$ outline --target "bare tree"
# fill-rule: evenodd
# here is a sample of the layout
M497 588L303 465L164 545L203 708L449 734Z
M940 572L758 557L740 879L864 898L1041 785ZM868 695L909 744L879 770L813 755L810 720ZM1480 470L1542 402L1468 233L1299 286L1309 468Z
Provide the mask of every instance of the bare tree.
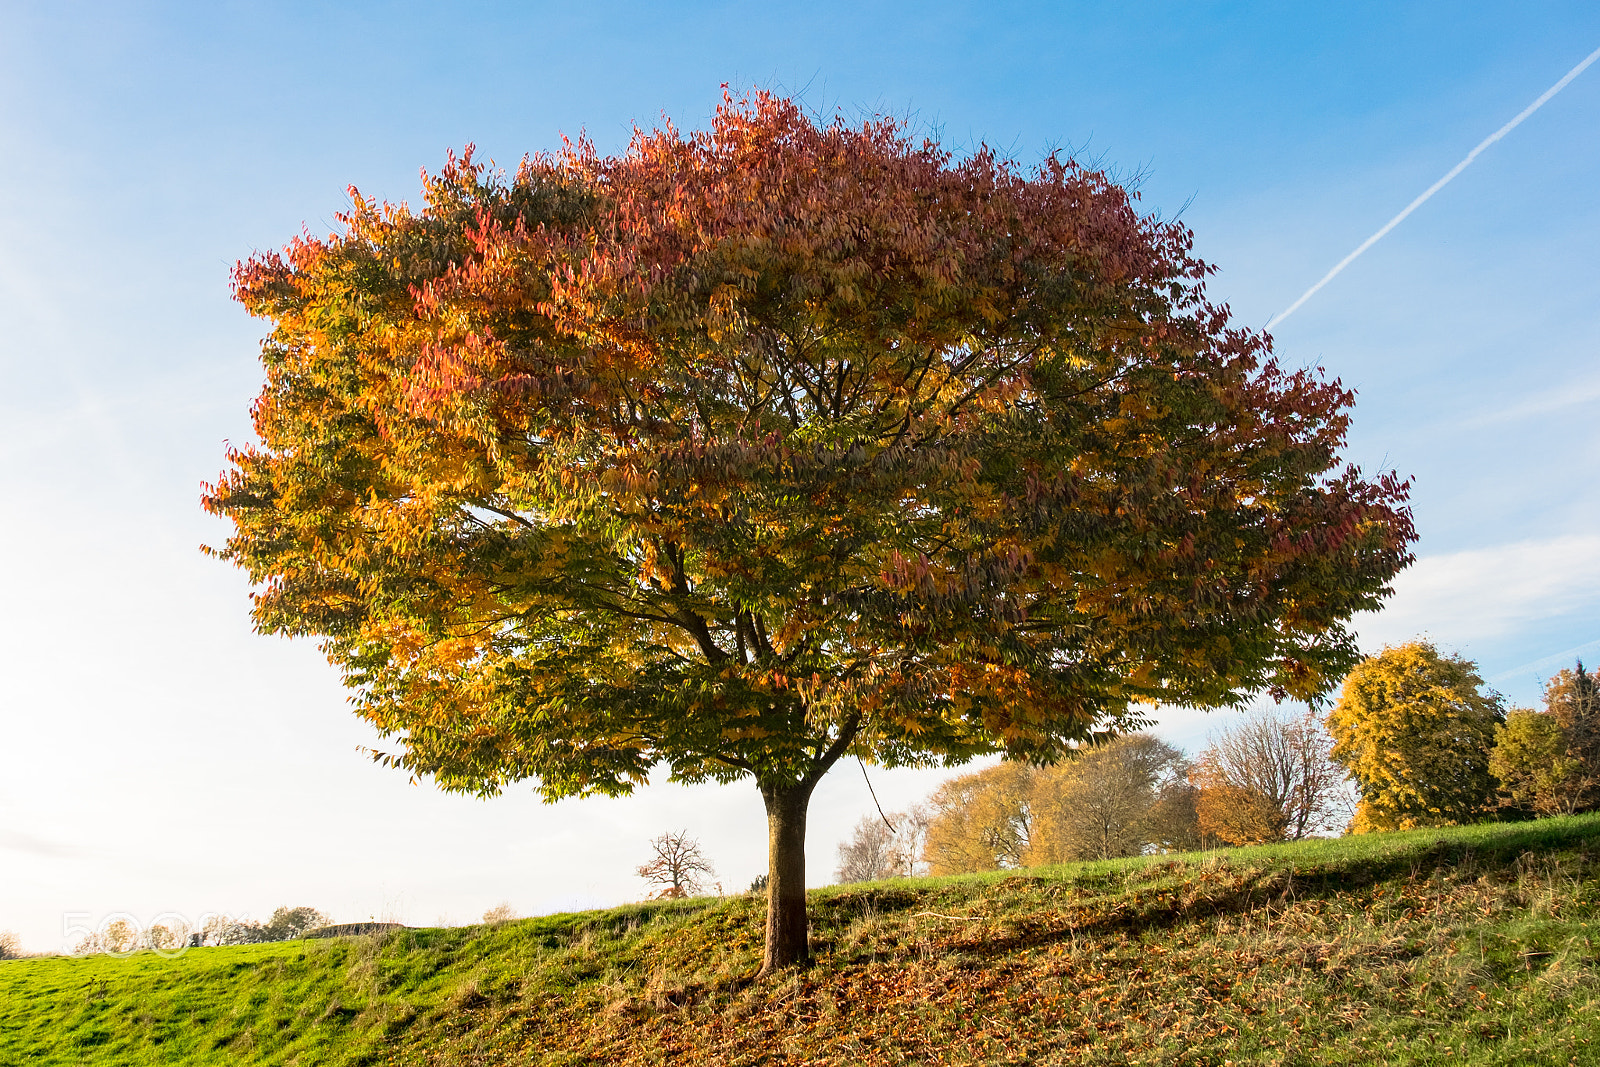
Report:
M1310 710L1299 717L1287 718L1268 712L1258 712L1214 738L1197 762L1190 779L1199 789L1196 805L1202 832L1234 844L1292 840L1343 830L1352 811L1345 771L1330 759L1332 740Z
M19 935L11 931L0 931L0 960L16 959L21 957L22 953Z
M840 883L862 882L894 877L912 876L923 872L921 859L931 815L927 808L919 804L908 811L864 816L856 825L851 839L839 844L836 877Z
M703 887L702 878L708 878L716 872L703 855L697 842L684 831L664 833L650 842L654 857L652 861L639 867L636 872L648 882L661 888L652 897L659 899L682 898L700 892Z
M207 916L199 931L201 944L208 947L254 943L259 942L260 924L235 919L226 915L214 914Z
M515 920L519 917L517 913L509 902L503 901L485 911L482 917L482 922L486 924L495 925Z
M1199 790L1187 779L1192 767L1185 761L1174 768L1174 772L1158 784L1155 801L1145 822L1145 829L1149 849L1159 853L1189 852L1207 847L1207 837L1201 831L1198 815Z

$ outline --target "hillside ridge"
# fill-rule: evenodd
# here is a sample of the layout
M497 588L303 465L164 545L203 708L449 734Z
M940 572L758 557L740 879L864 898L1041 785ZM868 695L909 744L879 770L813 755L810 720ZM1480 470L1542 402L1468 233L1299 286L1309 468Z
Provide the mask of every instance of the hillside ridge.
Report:
M357 937L192 950L178 957L53 957L0 963L0 1064L725 1064L1072 1063L1077 1064L1600 1063L1600 975L1592 935L1600 920L1600 814L958 876L829 887L810 894L816 967L757 984L764 902L753 896L656 902L473 927L397 930Z

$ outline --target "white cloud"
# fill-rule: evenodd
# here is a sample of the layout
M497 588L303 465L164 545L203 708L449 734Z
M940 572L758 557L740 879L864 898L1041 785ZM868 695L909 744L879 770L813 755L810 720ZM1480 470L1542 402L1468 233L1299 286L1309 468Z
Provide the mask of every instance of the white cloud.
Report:
M1545 679L1581 656L1600 662L1600 535L1571 535L1422 557L1395 580L1396 593L1380 613L1355 620L1364 651L1425 636L1449 651L1487 647L1501 652L1525 642L1529 631L1553 628L1557 633L1593 636L1587 643L1561 642L1560 648L1491 675L1486 681L1499 688L1511 684L1515 701L1533 703ZM1233 724L1240 713L1229 710L1209 711L1180 707L1164 707L1158 710L1156 733L1191 752L1198 751L1212 734Z
M1569 382L1557 388L1530 394L1510 404L1468 419L1458 425L1464 428L1479 427L1518 421L1582 405L1600 401L1600 381Z
M8 828L0 828L0 849L47 857L66 856L75 851L67 845Z
M1380 613L1357 623L1365 647L1404 641L1424 633L1449 646L1503 638L1528 625L1589 612L1600 616L1600 535L1571 535L1423 557L1395 580L1395 595Z

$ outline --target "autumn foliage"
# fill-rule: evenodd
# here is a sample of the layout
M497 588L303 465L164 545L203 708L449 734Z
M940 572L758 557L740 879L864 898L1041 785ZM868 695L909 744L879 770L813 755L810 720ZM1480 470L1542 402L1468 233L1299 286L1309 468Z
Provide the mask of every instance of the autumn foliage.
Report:
M1495 744L1489 760L1490 773L1500 782L1500 807L1537 815L1570 814L1600 808L1600 686L1579 660L1573 669L1564 669L1546 683L1544 712L1513 708L1496 730Z
M1458 655L1442 654L1426 640L1386 648L1359 664L1346 678L1326 723L1335 743L1330 754L1346 768L1361 795L1351 829L1357 833L1468 823L1482 816L1496 787L1489 765L1497 728L1506 719L1497 695L1485 692L1476 665Z
M488 172L467 153L425 180L421 207L380 205L355 193L341 232L254 257L235 274L237 298L272 327L262 350L267 382L253 409L259 444L236 450L205 505L237 526L222 553L256 581L254 616L263 632L316 635L355 691L357 710L395 741L382 758L452 789L488 793L529 778L549 797L630 791L661 764L679 781L755 779L772 827L767 969L806 959L803 850L806 802L819 777L846 752L890 766L998 752L1052 759L1099 726L1136 721L1139 702L1224 705L1263 688L1305 697L1325 689L1358 659L1344 620L1379 603L1413 538L1403 484L1340 466L1351 393L1311 372L1280 369L1265 336L1235 328L1206 295L1187 229L1139 214L1128 193L1102 174L1053 157L1027 171L983 149L959 159L892 120L816 122L789 99L726 99L706 132L639 131L624 154L604 157L585 142L527 159L512 178Z
M1331 759L1333 740L1310 710L1294 718L1258 711L1215 736L1197 760L1189 778L1197 789L1196 805L1199 828L1204 837L1236 845L1301 840L1308 837L1343 832L1351 817L1345 788L1346 770Z
M1184 809L1187 763L1179 751L1150 734L1138 733L1101 741L1049 767L1008 762L948 780L931 796L924 852L931 874L939 875L1051 865L1074 861L1134 856L1153 851L1185 851L1200 846L1192 802Z

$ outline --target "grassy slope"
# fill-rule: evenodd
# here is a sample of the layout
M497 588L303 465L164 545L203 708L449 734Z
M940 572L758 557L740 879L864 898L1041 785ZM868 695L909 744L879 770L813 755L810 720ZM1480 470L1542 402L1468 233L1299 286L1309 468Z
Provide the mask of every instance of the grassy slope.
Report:
M1600 970L1592 935L1600 932L1600 815L1098 864L827 889L811 897L819 966L770 984L746 981L758 961L762 902L749 897L640 906L477 927L189 952L178 958L48 958L0 964L0 1064L209 1064L790 1063L1163 1063L1600 1063Z

